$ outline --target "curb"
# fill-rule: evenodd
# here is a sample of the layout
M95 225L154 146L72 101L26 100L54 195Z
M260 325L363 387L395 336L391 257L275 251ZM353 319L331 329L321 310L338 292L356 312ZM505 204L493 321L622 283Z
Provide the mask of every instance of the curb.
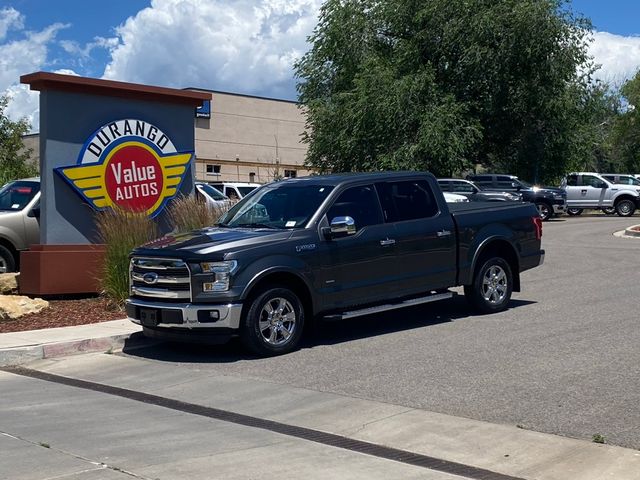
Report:
M37 360L60 357L83 353L94 353L101 352L105 353L111 350L122 349L126 341L130 339L136 342L143 336L139 331L134 333L120 334L96 338L92 338L48 343L47 344L12 347L0 349L0 367L13 366L21 365L27 363Z

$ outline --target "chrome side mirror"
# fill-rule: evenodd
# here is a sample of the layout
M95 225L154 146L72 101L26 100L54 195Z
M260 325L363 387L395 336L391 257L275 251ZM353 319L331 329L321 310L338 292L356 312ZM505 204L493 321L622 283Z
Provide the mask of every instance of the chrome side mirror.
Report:
M340 236L348 236L356 234L356 226L355 222L353 218L349 216L339 216L341 217L336 217L331 220L330 228L331 236L335 237Z

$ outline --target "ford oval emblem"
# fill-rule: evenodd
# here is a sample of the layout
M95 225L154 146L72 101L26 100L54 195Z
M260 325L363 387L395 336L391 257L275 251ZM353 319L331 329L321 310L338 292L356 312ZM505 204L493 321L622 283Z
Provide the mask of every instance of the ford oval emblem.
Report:
M142 280L147 284L151 285L157 283L158 279L158 274L153 272L151 272L143 275Z

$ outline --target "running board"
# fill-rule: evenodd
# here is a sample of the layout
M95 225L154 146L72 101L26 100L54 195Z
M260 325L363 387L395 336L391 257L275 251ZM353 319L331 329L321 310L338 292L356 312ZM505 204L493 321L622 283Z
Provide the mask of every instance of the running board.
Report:
M350 311L347 311L341 314L330 315L323 317L325 321L337 321L368 315L401 308L423 304L452 298L456 293L447 291L448 292L432 294L424 297L415 298L392 304L387 304Z

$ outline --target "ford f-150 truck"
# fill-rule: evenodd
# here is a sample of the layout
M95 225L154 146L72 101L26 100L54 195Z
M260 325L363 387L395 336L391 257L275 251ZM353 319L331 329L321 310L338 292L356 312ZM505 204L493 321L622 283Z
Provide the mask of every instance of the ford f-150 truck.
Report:
M238 335L246 347L262 356L289 352L297 347L305 324L316 318L339 320L453 297L448 288L462 285L471 305L481 312L497 312L506 309L513 291L520 291L520 273L543 263L544 252L541 248L542 223L535 205L527 203L446 203L435 177L429 173L391 172L385 173L315 176L272 183L257 189L229 210L215 226L186 234L164 237L132 251L130 268L131 294L126 306L129 319L141 325L146 336L177 340L220 342Z

